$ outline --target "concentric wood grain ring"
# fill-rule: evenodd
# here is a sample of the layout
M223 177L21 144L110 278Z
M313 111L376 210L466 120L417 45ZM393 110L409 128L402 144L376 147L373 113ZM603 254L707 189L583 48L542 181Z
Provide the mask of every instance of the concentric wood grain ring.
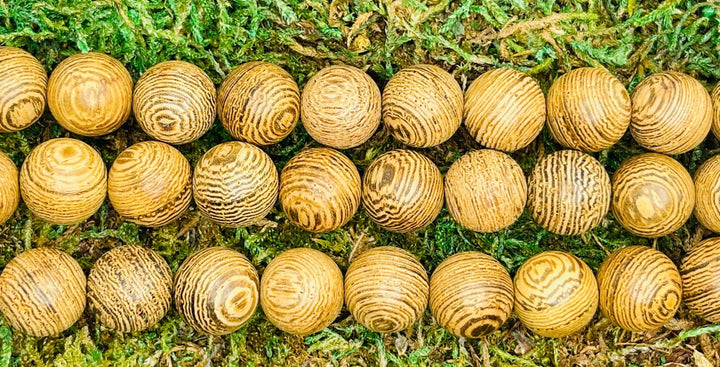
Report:
M703 318L713 323L720 322L720 280L720 237L707 239L692 247L683 260L680 269L683 287L683 299L688 308Z
M290 221L303 229L314 232L328 232L340 227L349 221L359 207L361 196L361 181L357 169L350 159L338 151L328 148L311 148L302 151L292 158L281 172L279 198L284 212Z
M711 128L713 117L712 102L709 94L702 84L688 75L676 72L660 72L652 75L637 85L632 96L632 119L630 130L634 138L641 146L656 152L673 155L684 153L698 146L705 138Z
M133 99L133 109L137 122L146 133L155 139L171 144L177 145L189 143L195 141L207 132L214 121L216 112L216 92L213 82L203 70L192 64L181 61L166 61L153 66L142 74L135 87Z
M515 312L524 325L536 334L546 337L563 337L576 333L586 326L592 319L597 309L599 293L596 279L588 265L573 255L565 252L555 251L546 251L534 256L525 262L518 270L514 279L515 301Z
M472 82L465 93L464 114L464 122L468 131L479 143L488 148L511 152L522 148L528 145L539 135L545 122L546 114L546 108L545 97L538 83L531 77L517 70L504 68L488 71Z
M449 257L440 264L431 277L430 288L430 309L434 317L441 326L458 337L471 338L478 338L497 330L511 314L514 300L512 279L505 268L495 259L482 253L473 251L459 253Z
M600 309L609 320L624 329L635 332L641 332L654 330L662 326L674 316L681 303L682 287L681 277L676 267L668 257L659 251L645 246L630 246L614 252L605 259L598 272L597 278L600 293L599 300Z
M18 206L20 197L19 182L19 175L18 170L13 161L8 156L1 152L0 153L0 225L4 224L14 213Z
M191 167L186 158L176 149L169 145L155 141L145 141L131 146L118 155L109 172L108 187L108 196L113 207L124 219L143 226L158 227L170 223L179 217L190 205L192 190Z
M86 220L98 210L104 201L107 190L107 170L98 151L81 141L67 138L59 138L44 142L34 148L23 163L20 174L20 187L23 200L28 207L38 218L53 224L66 225L77 223Z
M443 181L441 173L435 164L427 157L414 151L401 149L388 152L376 158L366 170L363 178L362 199L365 209L370 218L384 228L394 232L405 233L418 230L425 227L433 221L441 211L443 204Z
M45 70L38 60L26 51L12 47L0 46L0 97L0 133L5 133L23 130L37 121L42 115L45 109L48 78Z
M667 235L677 230L684 225L692 213L695 203L695 188L691 177L687 171L679 162L665 155L654 153L647 153L634 156L622 163L615 173L612 180L612 209L616 220L632 234L645 237L658 237Z
M696 201L694 212L695 216L702 225L713 232L720 233L720 155L715 155L706 161L699 167L695 173L694 181Z
M23 252L9 262L0 276L0 310L7 321L15 328L27 334L38 337L55 336L72 326L80 317L85 309L86 299L85 291L86 277L77 261L64 252L51 248L37 248Z
M382 115L385 125L397 140L412 147L426 148L438 145L450 139L460 125L463 117L463 93L457 82L449 73L437 66L424 64L409 67L401 70L392 77L384 89L382 104Z
M381 111L381 97L379 89L371 77L358 68L344 65L334 65L321 70L310 79L303 89L301 114L303 125L312 138L324 145L339 149L345 149L358 146L368 140L377 129L380 123Z
M304 336L316 333L327 327L336 319L340 312L343 304L343 276L336 263L326 255L319 251L307 248L296 248L283 252L270 262L263 273L261 287L261 304L266 317L278 328L291 334Z
M221 247L211 247L199 251L189 256L179 268L175 277L174 295L175 307L187 323L197 331L212 335L224 335L234 332L247 323L256 310L259 302L259 278L256 270L244 255L232 249Z
M259 148L251 144L239 142L229 142L215 146L205 153L196 166L193 178L193 195L199 210L207 217L225 226L234 227L248 226L265 217L272 209L277 199L279 183L279 176L276 168L271 158Z
M384 246L371 249L363 253L353 260L346 273L345 282L345 298L347 307L357 321L369 329L376 332L387 333L405 330L421 317L427 305L429 294L429 283L426 271L420 263L411 254L404 250L389 246Z
M594 228L603 220L609 209L611 197L611 188L609 176L602 165L594 157L575 150L563 150L551 154L543 158L535 167L529 179L528 190L528 208L534 219L544 228L551 232L562 235L576 235L584 233Z
M572 70L558 78L552 85L547 95L547 126L553 138L565 147L590 152L595 152L607 149L618 141L624 134L630 124L631 114L631 99L623 84L605 69L586 67Z
M87 136L99 136L108 134L118 129L128 118L131 112L133 83L130 75L126 68L117 60L111 56L99 53L92 52L84 54L75 54L62 61L53 71L48 82L47 97L50 110L58 123L66 129L77 134Z
M716 138L720 140L720 83L718 83L712 91L711 96L711 100L713 108L713 116L712 131Z

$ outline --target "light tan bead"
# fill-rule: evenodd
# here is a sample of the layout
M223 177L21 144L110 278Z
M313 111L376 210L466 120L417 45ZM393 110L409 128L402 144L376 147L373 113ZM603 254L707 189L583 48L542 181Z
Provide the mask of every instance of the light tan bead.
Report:
M718 83L712 91L711 96L711 100L713 108L713 121L711 129L716 138L720 139L720 83Z
M38 121L45 109L48 78L45 70L38 60L26 51L12 47L0 46L0 96L0 133L5 133L23 130Z
M696 200L694 211L695 216L702 225L713 232L720 233L720 155L716 155L703 163L697 170L695 174L694 181Z
M682 279L683 293L682 297L685 304L691 310L709 322L716 323L720 322L720 277L720 237L713 237L705 240L692 247L683 260L680 269Z
M8 156L1 152L0 153L0 225L4 224L15 212L18 206L20 197L18 170L13 161Z

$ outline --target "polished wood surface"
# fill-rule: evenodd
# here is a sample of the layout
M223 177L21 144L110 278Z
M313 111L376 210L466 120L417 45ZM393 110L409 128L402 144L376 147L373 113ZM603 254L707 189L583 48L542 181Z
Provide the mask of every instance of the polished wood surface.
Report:
M713 323L720 322L720 280L720 237L714 237L705 240L691 247L682 261L680 272L682 278L683 292L682 297L686 306L696 314Z
M0 133L5 133L23 130L38 121L45 109L48 79L46 71L37 59L26 51L12 47L0 46L0 96Z
M713 88L711 95L711 100L713 108L713 121L711 129L713 133L716 138L720 139L720 82Z
M696 170L694 178L695 195L696 201L694 209L695 218L706 228L716 233L720 233L720 155L715 155L706 161Z
M1 152L0 153L0 225L4 224L15 212L18 206L20 197L19 180L19 173L15 164L8 156Z

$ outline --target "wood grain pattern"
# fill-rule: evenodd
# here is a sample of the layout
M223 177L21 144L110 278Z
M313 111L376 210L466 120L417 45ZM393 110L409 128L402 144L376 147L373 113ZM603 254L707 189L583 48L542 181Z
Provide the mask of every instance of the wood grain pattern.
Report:
M343 303L343 276L336 263L326 255L319 251L307 248L296 248L283 252L270 262L263 273L261 287L261 304L266 317L277 327L286 332L296 335L304 336L316 333L324 329L332 323L340 313Z
M515 313L524 325L538 335L546 337L563 337L574 334L584 328L592 319L598 307L599 293L596 279L588 265L578 258L571 254L559 251L545 251L527 260L518 270L514 279L515 301Z
M686 306L696 314L713 323L720 322L720 288L720 237L713 237L705 240L693 246L681 262L680 273L682 278L683 292L682 297Z
M358 209L361 198L361 185L360 176L355 166L350 159L338 151L328 148L311 148L302 151L292 158L283 169L280 176L279 199L284 212L290 221L301 228L313 232L328 232L338 228L347 223Z
M197 331L212 335L224 335L229 334L239 329L246 324L255 312L259 302L259 278L256 270L244 255L234 250L223 247L209 247L190 255L182 264L175 275L174 295L175 307L187 323Z
M712 91L711 95L711 99L713 110L713 120L711 129L713 133L716 138L720 139L720 83L718 83Z
M205 216L225 226L232 227L241 227L251 225L263 218L271 211L277 199L279 187L279 174L271 158L259 148L251 144L239 142L228 142L216 146L207 151L196 165L193 177L193 195L198 208Z
M401 70L392 77L383 91L382 110L383 121L388 129L397 140L412 147L425 148L438 145L450 139L459 127L463 116L463 92L455 79L446 71L437 66L423 64L409 67Z
M62 61L52 72L48 84L47 95L48 105L53 116L62 127L76 134L87 136L102 136L115 131L127 120L131 113L133 84L132 78L126 68L117 60L111 56L99 53L91 52L84 54L75 54Z
M681 303L682 287L681 277L676 267L668 257L659 251L645 246L631 246L615 251L605 259L598 272L597 278L599 289L599 303L601 311L610 321L626 330L634 332L643 332L658 329L674 316Z
M538 83L531 77L517 70L505 68L500 68L486 72L472 82L465 93L464 112L464 122L468 131L479 143L488 148L511 152L522 148L530 144L540 133L545 123L546 115L546 106L545 97Z
M688 75L676 72L662 72L651 75L636 86L632 96L632 121L630 125L630 130L634 138L641 146L656 152L672 155L684 153L698 146L705 138L711 128L713 117L712 102L709 94L702 84Z
M14 162L6 155L0 151L0 225L4 224L15 212L18 206L20 197L19 180L19 174Z
M85 293L86 277L77 261L64 252L51 248L36 248L21 253L9 262L0 276L0 311L8 322L15 328L26 334L37 337L56 336L73 325L80 317L85 309L86 297Z
M428 303L429 291L429 283L426 271L422 265L408 252L399 248L388 246L384 246L367 250L352 261L346 273L345 282L345 299L347 307L357 321L367 328L375 332L388 333L405 330L418 320L422 315Z
M133 97L133 108L136 120L142 129L153 138L170 144L179 145L193 142L205 134L210 128L215 120L216 110L216 92L213 82L203 70L192 64L181 61L166 61L155 65L143 73L136 84Z
M23 163L20 174L20 189L23 200L29 209L39 218L52 224L65 225L73 224L86 220L96 212L104 202L107 190L107 169L99 153L94 149L82 141L66 138L59 138L43 142L34 148Z
M609 176L602 165L594 157L575 150L563 150L551 154L543 158L535 167L529 179L528 190L528 208L534 219L544 228L554 233L562 235L576 235L584 233L594 228L603 220L609 209L611 197L611 188Z
M506 269L496 259L479 252L471 251L456 254L449 257L440 264L432 275L430 285L430 309L433 316L441 326L456 336L466 338L478 338L496 330L505 322L512 312L514 295L512 280Z
M684 225L692 213L695 203L695 188L691 177L687 171L679 162L665 155L654 153L647 153L634 156L622 163L615 173L612 179L612 210L616 220L626 229L634 235L646 237L660 237L672 233Z
M379 127L381 115L381 99L380 90L370 76L361 70L351 66L341 65L334 65L321 70L310 79L303 89L301 114L303 125L312 138L324 145L339 149L345 149L358 146L368 140Z
M164 317L170 307L172 300L171 294L173 286L172 274L168 265L162 257L152 250L140 246L126 245L112 249L101 256L94 265L89 274L87 286L88 309L106 327L122 332L133 332L145 330L151 327Z
M704 227L716 233L720 233L720 155L715 155L703 163L697 170L694 178L695 196L696 200L694 210L695 217Z
M46 71L37 59L26 51L12 47L0 46L0 97L0 133L5 133L23 130L38 121L44 111L46 104L47 87L48 79Z
M554 139L567 148L576 149L588 152L596 152L607 149L617 142L625 133L630 123L631 115L631 99L623 84L614 76L602 68L585 67L572 70L558 78L552 85L547 96L548 129Z
M435 164L428 158L420 153L409 150L401 149L388 152L375 159L366 170L363 178L362 201L366 211L370 218L384 228L394 232L405 233L415 231L425 227L433 221L441 211L443 204L443 181L441 173Z
M218 116L225 128L235 139L259 145L268 145L277 143L289 135L297 124L300 114L300 94L298 86L290 74L278 66L265 62L248 62L234 69L221 84L218 94L217 105Z
M522 168L507 154L494 150L486 149L472 151L466 154L452 164L445 177L445 196L448 210L454 220L466 228L479 232L495 232L507 227L516 221L522 213L525 207L527 196L527 184Z
M118 155L109 172L108 187L108 195L113 208L126 220L143 226L156 227L163 226L177 219L190 205L192 193L191 167L188 161L178 150L167 144L155 141L145 141L131 146Z

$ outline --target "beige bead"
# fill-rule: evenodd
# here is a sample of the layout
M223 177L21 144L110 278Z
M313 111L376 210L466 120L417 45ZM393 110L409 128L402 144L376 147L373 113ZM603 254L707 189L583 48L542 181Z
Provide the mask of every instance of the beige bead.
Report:
M713 109L713 121L711 129L716 138L720 139L720 83L718 83L712 91L711 98Z
M696 218L702 225L713 232L720 233L720 155L716 155L703 163L697 170L695 174L694 181L696 201L694 212Z
M709 322L716 323L720 322L720 277L720 237L707 239L692 247L683 260L680 269L682 279L683 291L682 299L689 309Z
M38 60L26 51L12 47L0 46L0 96L0 133L5 133L23 130L38 121L45 109L48 78L45 70Z
M8 156L1 152L0 153L0 225L4 224L15 212L18 206L20 197L18 170L13 161Z

